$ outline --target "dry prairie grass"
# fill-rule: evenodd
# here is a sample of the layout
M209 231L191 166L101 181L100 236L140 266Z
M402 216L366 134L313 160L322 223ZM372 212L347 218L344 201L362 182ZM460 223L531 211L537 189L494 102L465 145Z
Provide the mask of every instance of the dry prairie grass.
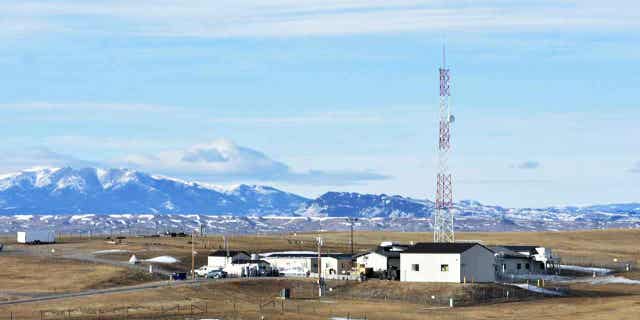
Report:
M133 273L125 268L99 264L87 263L71 260L47 257L19 256L1 256L0 261L2 265L0 272L0 290L5 291L25 293L42 293L78 291L90 289L110 287L118 285L132 284L150 280L147 276L139 273Z
M336 297L329 297L322 301L311 299L306 293L314 290L313 281L276 279L268 281L220 282L194 287L163 288L139 292L70 299L62 301L37 303L10 307L0 307L0 318L12 311L17 319L39 319L39 310L108 310L125 306L134 306L140 311L166 309L179 304L208 304L208 316L229 319L257 319L262 314L267 319L328 319L335 316L344 317L349 316L357 318L366 315L367 319L379 320L396 319L517 319L534 315L549 319L636 319L640 313L640 295L588 297L553 298L447 309L435 308L424 304L378 299L347 299ZM294 299L285 302L284 309L279 301L272 299L277 295L277 291L284 287L294 287ZM412 284L415 290L420 290L420 284ZM263 302L262 312L258 305ZM428 290L428 285L424 286L423 290ZM276 301L266 305L267 301Z

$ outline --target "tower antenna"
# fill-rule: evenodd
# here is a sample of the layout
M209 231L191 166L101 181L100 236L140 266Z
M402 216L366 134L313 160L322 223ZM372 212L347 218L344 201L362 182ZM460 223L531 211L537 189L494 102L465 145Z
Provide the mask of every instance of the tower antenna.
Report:
M442 68L446 68L446 48L445 44L443 44L442 51Z
M452 184L452 175L448 166L448 161L451 145L451 141L450 128L454 118L450 113L449 107L450 87L450 70L446 68L446 56L445 47L443 44L442 59L443 66L439 69L440 89L440 100L439 107L440 111L439 130L438 153L438 170L436 188L436 192L435 209L433 225L434 229L434 242L455 242L454 231L453 193Z

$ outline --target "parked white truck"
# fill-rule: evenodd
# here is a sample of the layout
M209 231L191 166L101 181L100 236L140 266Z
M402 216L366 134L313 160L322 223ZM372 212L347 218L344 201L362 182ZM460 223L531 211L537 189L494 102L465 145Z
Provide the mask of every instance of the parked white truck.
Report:
M55 243L55 234L53 231L45 230L31 230L27 231L21 231L17 232L17 242L23 244L36 244Z

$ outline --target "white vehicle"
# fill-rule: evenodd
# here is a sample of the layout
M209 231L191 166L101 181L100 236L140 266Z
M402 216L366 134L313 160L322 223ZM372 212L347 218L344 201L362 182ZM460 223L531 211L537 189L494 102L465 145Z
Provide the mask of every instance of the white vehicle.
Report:
M206 265L205 265L195 270L195 274L198 276L205 277L211 272L214 271L221 270L221 268L213 267Z
M55 243L55 234L53 231L45 230L34 231L33 229L29 231L23 231L17 232L17 242L23 244L36 244Z

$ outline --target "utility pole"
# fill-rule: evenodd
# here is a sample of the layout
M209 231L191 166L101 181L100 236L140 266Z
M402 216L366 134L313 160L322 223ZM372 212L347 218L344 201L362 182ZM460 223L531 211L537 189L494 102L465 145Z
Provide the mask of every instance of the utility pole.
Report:
M354 218L350 217L346 219L348 220L346 221L350 223L350 247L352 257L354 254L354 244L355 246L354 239L354 225L358 220L358 218Z
M223 241L224 249L226 253L225 262L225 270L226 268L228 263L230 252L229 254L228 240L226 236L227 235L223 235Z
M192 259L191 264L191 278L194 279L195 279L195 244L194 237L196 230L192 230L191 237L191 255Z
M440 106L439 135L438 148L439 152L438 157L438 168L435 205L435 209L433 225L434 229L434 242L455 242L454 229L453 195L452 184L452 175L448 167L448 161L451 145L451 124L455 119L450 113L449 107L450 85L450 70L446 68L446 58L445 49L443 46L442 59L443 57L442 66L439 70L440 86Z
M322 276L321 255L321 248L323 244L323 240L322 237L317 237L316 239L317 243L318 255L317 261L318 268L318 294L319 298L322 297L323 293L323 283Z

